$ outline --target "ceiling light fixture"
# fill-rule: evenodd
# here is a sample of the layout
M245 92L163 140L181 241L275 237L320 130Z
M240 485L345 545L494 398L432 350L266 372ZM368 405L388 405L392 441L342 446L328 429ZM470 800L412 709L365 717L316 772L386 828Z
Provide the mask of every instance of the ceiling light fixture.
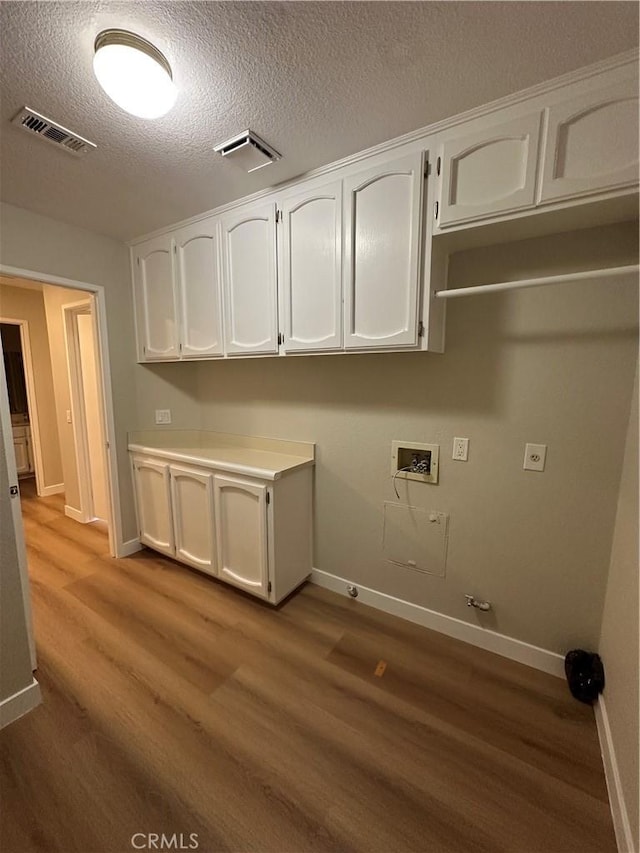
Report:
M174 104L177 94L177 90L172 78L171 66L163 54L147 40L131 32L118 29L108 29L99 33L95 39L94 72L100 84L108 96L123 110L141 118L152 119L165 115Z

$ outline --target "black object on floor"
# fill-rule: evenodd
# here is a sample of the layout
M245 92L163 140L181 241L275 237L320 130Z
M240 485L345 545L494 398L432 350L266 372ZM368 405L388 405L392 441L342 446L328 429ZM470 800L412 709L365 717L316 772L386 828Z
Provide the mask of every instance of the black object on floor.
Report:
M603 690L605 685L604 669L601 659L598 654L580 650L570 650L565 657L565 673L570 690L573 696L580 701L591 705Z

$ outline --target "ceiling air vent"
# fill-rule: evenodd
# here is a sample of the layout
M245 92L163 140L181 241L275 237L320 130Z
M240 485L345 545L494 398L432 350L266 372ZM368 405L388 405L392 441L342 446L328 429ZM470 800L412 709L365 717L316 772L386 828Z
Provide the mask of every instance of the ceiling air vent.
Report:
M12 123L28 132L62 148L75 156L81 156L97 148L95 144L29 108L25 106L12 120Z
M251 131L248 130L214 147L214 150L249 173L281 159L281 155L259 137Z

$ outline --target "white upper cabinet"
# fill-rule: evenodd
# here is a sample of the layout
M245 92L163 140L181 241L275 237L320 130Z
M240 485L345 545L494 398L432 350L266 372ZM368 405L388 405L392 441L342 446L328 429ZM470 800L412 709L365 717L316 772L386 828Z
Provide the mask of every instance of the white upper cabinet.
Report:
M534 207L541 118L541 110L491 127L481 127L478 121L478 131L471 134L465 133L464 126L445 140L441 150L442 188L438 218L439 227L444 227L476 219L494 216Z
M616 85L587 93L549 108L540 201L549 202L597 192L604 192L636 184L638 180L638 87L635 79L629 79Z
M141 361L365 351L443 350L445 307L432 293L446 284L448 252L546 233L634 218L638 178L638 99L637 56L629 54L512 96L406 138L328 168L323 174L289 183L229 210L213 210L198 223L174 227L171 233L139 242L132 248L138 352ZM430 148L430 179L425 181L425 151Z
M282 203L281 256L281 271L282 315L285 351L323 351L339 349L342 344L342 183L338 181L288 198Z
M181 229L175 234L176 268L180 312L181 342L181 358L210 357L223 354L222 307L219 267L218 219L207 219Z
M221 225L223 285L225 306L225 349L228 354L235 355L240 354L275 353L278 349L276 239L275 203L260 203L246 206L232 215L223 219Z
M263 598L268 598L267 502L267 485L239 478L216 475L214 479L214 502L219 576L224 580Z
M134 279L139 355L143 360L169 360L179 358L179 339L173 265L173 244L172 235L166 235L151 240L137 246L134 255Z
M423 154L419 152L346 177L344 183L344 270L345 348L375 349L414 346L418 343L417 315L420 256L422 193L424 178Z

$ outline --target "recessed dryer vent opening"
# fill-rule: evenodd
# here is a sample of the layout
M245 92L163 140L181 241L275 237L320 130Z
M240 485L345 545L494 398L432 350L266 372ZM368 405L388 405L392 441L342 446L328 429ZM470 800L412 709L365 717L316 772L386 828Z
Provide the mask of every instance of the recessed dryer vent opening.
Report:
M252 131L248 130L214 147L214 150L233 163L248 172L252 172L281 159L281 155Z

